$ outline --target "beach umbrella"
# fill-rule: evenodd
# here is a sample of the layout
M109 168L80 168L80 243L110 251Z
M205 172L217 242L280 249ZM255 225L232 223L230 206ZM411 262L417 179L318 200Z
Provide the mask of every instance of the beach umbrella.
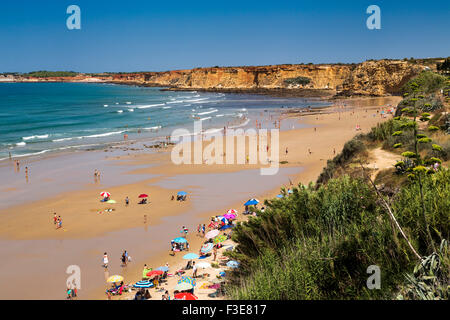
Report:
M172 240L175 242L178 243L187 243L187 240L186 239L182 237L179 237Z
M185 255L184 254L183 259L190 260L197 259L200 257L197 254L193 253L189 253Z
M224 217L220 217L220 220L224 223L226 224L227 222L228 224L228 220Z
M163 266L159 267L155 270L164 271L162 272L166 272L170 269L166 266Z
M182 196L187 195L187 192L183 191L179 191L177 194L178 196Z
M160 270L153 270L149 272L148 271L147 276L150 277L158 275L162 275L164 272Z
M227 236L223 235L219 235L221 236L217 236L216 239L215 237L213 242L216 244L216 243L220 243L225 241L227 240Z
M211 264L207 262L201 262L195 265L199 268L207 269L205 268L211 268Z
M207 243L203 245L202 244L201 251L203 253L207 253L211 251L213 249L214 245L211 243Z
M183 282L179 283L174 287L175 292L176 291L178 291L191 290L193 287L193 285L189 283Z
M112 195L108 192L104 191L100 193L100 196L105 197L103 198L109 197Z
M245 206L254 205L258 204L259 202L260 201L254 198L253 198L249 200L245 203L244 204Z
M124 279L123 276L117 275L112 275L114 276L110 276L107 280L107 282L112 282L112 283L124 281L122 280Z
M234 214L230 214L228 213L224 215L224 218L231 220L231 219L235 219L236 217L236 215Z
M230 225L225 225L219 229L221 230L225 230L229 228L232 228L234 226Z
M137 197L140 198L146 198L149 196L146 194L141 194Z
M279 194L275 197L279 198L283 198L283 195L281 194Z
M148 280L141 280L143 281L139 281L134 284L133 287L138 288L149 288L154 286L152 282Z
M210 239L216 237L218 235L219 235L220 232L217 230L213 230L209 231L207 234L206 232L205 238Z
M190 293L177 293L179 294L175 294L174 297L175 300L197 300L198 298L194 295Z
M233 260L228 262L227 263L226 265L231 268L237 268L239 265L240 264L236 261Z
M112 204L116 203L116 201L111 199L112 200L109 200L105 203L109 203Z
M229 209L227 212L228 214L232 214L237 215L238 214L237 210L233 209Z
M182 276L180 280L179 279L178 284L183 283L183 282L186 283L193 285L191 286L196 286L196 280L193 278L185 276Z

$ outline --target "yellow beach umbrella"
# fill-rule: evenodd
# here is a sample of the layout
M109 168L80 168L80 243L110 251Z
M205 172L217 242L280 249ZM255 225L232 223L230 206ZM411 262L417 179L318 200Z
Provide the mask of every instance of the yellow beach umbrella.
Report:
M123 281L124 277L123 279L123 276L117 275L112 275L114 276L110 276L107 280L107 282L111 282L114 283Z

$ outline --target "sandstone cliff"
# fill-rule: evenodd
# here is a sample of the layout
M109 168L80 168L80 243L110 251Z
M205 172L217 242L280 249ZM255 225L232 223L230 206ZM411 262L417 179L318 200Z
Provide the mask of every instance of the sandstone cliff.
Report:
M174 90L244 91L254 92L267 92L279 90L283 90L283 92L308 90L328 90L334 94L343 95L358 95L379 96L399 93L402 85L426 67L404 61L392 60L380 60L378 61L368 61L355 65L346 64L322 65L276 65L264 66L199 68L188 70L179 70L163 72L151 72L132 74L117 74L113 76L113 81L117 83L127 83L131 82L142 85L168 87ZM286 80L304 76L311 80L306 85L291 85Z

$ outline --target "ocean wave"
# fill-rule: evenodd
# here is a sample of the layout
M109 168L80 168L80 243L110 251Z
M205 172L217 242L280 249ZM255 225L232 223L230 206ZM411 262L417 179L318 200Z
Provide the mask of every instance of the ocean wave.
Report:
M213 110L200 113L196 114L199 115L204 115L214 113L219 111L216 109Z
M214 116L218 117L223 117L225 115L223 114L219 114Z
M118 110L117 113L123 113L123 110Z
M24 137L21 138L26 141L26 140L41 139L45 139L49 137L49 135L47 134L43 135L36 135Z
M212 118L210 117L207 117L199 119L200 121L204 121Z
M106 104L102 106L107 107L109 106Z
M24 146L27 144L24 142L20 142L15 144L17 145L15 146Z
M149 104L151 105L147 105L137 106L138 109L142 109L151 108L155 106L162 106L165 104Z
M166 106L162 107L162 109L169 109L173 108L169 106Z
M250 119L248 119L243 123L238 125L232 126L227 127L230 129L232 129L242 127L247 125L250 121Z
M132 109L128 109L129 112L133 112L135 110L131 108Z
M152 127L148 127L143 129L146 130L151 130L149 131L153 130L156 130L162 128L161 126L156 126Z
M126 104L130 105L132 102L126 102Z
M95 138L109 136L123 133L127 130L124 130L120 131L116 131L99 134L89 135L84 136L70 137L57 139L51 140L54 142L70 141L71 140L89 138Z

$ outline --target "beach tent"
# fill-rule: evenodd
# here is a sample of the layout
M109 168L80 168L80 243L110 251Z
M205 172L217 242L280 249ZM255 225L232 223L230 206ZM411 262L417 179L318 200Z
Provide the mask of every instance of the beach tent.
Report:
M203 253L207 253L211 251L213 249L214 245L211 243L207 243L203 245L202 244L201 251Z
M152 282L148 280L144 280L136 282L133 286L135 288L149 288L154 286Z
M245 203L244 202L244 206L255 205L259 203L259 200L258 200L254 198L253 198L249 200Z
M238 268L239 264L237 261L232 260L232 261L227 262L227 264L226 265L231 268Z
M183 191L180 191L176 194L179 196L183 196L187 195L187 192Z
M190 260L197 259L200 257L197 254L193 253L189 253L185 255L184 254L183 259Z
M182 237L178 237L178 238L173 239L173 242L180 243L187 243L187 240L186 239Z
M174 295L174 300L197 300L198 298L194 295L190 293L178 293Z

